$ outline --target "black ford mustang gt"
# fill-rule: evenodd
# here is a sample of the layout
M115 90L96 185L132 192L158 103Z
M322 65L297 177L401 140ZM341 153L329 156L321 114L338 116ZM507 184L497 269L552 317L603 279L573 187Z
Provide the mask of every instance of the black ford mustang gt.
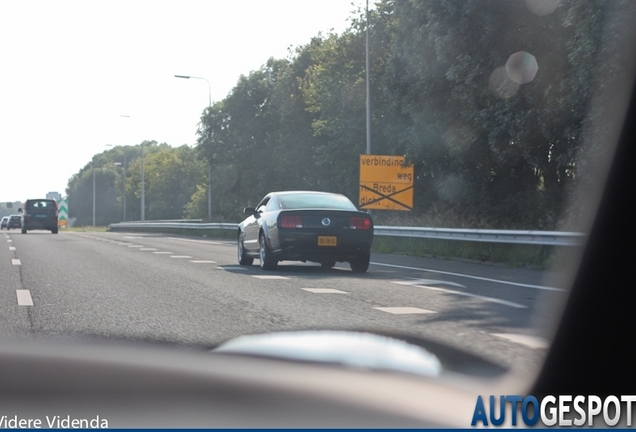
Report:
M338 262L349 262L353 272L366 272L370 259L370 252L373 236L373 220L369 214L359 211L351 201L343 195L323 192L303 191L270 192L259 203L256 208L248 207L243 210L248 217L238 225L238 260L241 265L252 265L254 258L259 258L261 268L265 270L275 269L279 261L285 260L318 262L325 268L331 268Z

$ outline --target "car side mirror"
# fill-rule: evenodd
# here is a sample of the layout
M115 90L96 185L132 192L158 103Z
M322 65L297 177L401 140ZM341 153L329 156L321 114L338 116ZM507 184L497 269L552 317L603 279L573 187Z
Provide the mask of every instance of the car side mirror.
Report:
M256 213L255 208L251 207L246 207L243 209L243 213L246 215L254 215Z

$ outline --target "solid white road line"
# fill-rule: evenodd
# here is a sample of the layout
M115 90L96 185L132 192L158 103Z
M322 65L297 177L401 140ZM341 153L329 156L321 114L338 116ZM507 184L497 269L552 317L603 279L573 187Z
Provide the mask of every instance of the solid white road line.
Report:
M252 277L263 280L286 280L290 278L288 277L281 276L275 275L252 275Z
M369 264L373 265L397 268L420 271L434 273L443 274L467 278L492 282L497 283L543 290L564 292L565 290L561 288L537 285L512 282L464 274L458 273L413 267L380 263L372 262Z
M439 285L445 285L454 286L460 288L466 288L466 286L464 285L448 281L427 279L407 278L412 280L404 281L392 281L396 284L407 285L411 285L415 286L420 285L434 286Z
M168 239L183 241L188 242L200 243L217 245L224 244L222 243L213 241L199 240L188 239L180 238L176 238L168 237Z
M437 312L425 309L418 308L414 307L375 307L372 309L375 309L393 314L426 314L437 313Z
M435 291L443 292L453 294L479 299L485 301L504 305L516 308L525 309L527 308L527 306L512 302L495 298L484 296L479 295L461 291L452 290L444 288L438 287L434 287L421 284L411 286L417 286L417 287ZM400 282L392 282L394 283L401 284Z
M539 349L545 349L549 347L549 341L543 338L535 336L518 334L491 334L494 336L500 337L516 343L528 346L532 348Z
M302 288L302 290L307 291L312 293L337 294L347 294L349 293L340 290L327 288Z

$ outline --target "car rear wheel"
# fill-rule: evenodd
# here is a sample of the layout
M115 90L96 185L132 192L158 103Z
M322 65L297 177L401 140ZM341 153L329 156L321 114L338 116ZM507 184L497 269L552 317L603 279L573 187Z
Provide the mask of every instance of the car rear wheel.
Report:
M274 270L277 266L277 260L273 256L272 252L267 243L265 237L262 232L259 237L259 251L260 265L261 269L266 270Z
M24 226L21 231L23 233L21 234L26 234L27 232L27 230Z
M350 261L350 265L351 269L354 273L363 273L367 271L369 266L370 260L370 253L366 255L355 259Z
M58 234L58 228L55 228L51 230L51 233L54 234Z
M246 255L242 237L239 233L237 244L237 253L238 261L240 265L249 266L253 264L253 258L249 257Z

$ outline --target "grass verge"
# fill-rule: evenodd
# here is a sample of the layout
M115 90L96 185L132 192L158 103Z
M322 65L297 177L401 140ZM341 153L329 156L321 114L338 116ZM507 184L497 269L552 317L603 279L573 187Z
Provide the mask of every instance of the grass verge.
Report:
M107 232L109 227L105 226L99 226L95 227L89 226L85 226L83 227L60 227L59 230L61 232Z
M448 240L396 237L382 236L375 236L372 251L378 253L393 254L448 259L456 259L489 263L495 263L513 267L524 267L542 269L565 270L570 264L568 258L571 254L573 248L565 247L557 247L534 245L525 245Z

